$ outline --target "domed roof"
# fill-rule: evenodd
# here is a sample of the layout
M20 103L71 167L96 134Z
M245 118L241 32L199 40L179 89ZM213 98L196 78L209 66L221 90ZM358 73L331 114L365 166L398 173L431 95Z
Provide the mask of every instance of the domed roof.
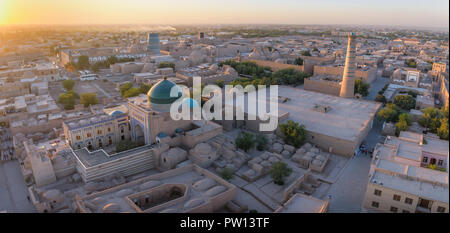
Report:
M160 81L154 85L153 86L146 95L150 98L149 99L150 103L157 104L171 104L176 101L176 100L182 96L182 93L181 88L178 87L174 82L170 81L165 78L164 80ZM176 86L178 94L177 97L171 97L170 92L171 94L172 87Z
M198 103L198 102L191 98L187 97L188 98L184 98L182 102L184 103L182 104L189 104L190 109L191 108L195 108L193 107L199 106Z
M112 111L109 115L113 117L120 114L122 114L124 113L118 110L113 110L115 111Z

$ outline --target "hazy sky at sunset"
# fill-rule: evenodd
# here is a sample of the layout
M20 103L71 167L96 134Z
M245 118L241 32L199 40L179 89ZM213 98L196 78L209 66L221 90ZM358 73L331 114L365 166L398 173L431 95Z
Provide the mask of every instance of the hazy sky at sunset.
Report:
M216 24L220 23L229 24L249 23L268 24L359 24L384 25L449 27L449 0L443 0L321 0L317 1L291 0L160 0L6 0L0 0L0 24L135 24Z

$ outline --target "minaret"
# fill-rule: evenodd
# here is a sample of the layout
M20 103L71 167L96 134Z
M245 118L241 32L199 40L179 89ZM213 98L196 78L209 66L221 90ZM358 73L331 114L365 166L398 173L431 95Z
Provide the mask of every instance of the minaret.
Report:
M341 81L340 97L347 98L353 98L354 96L354 92L355 72L356 68L355 55L355 45L352 40L356 37L352 31L348 36L348 43L346 56L345 65L342 82Z

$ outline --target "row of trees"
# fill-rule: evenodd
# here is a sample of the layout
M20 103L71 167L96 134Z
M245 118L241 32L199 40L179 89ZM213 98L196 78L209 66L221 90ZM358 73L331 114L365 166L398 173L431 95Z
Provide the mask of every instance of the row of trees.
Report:
M244 150L246 152L255 146L257 150L262 151L266 148L268 141L267 137L265 135L261 134L257 134L255 135L251 133L245 132L240 132L238 136L235 140L235 144L237 148Z
M126 62L130 62L136 60L133 58L118 58L115 56L111 56L105 61L99 61L91 65L90 67L92 71L96 72L100 69L106 69L110 67L110 65L112 65L118 63Z
M219 63L219 67L221 67L224 65L229 65L235 69L239 74L244 75L250 76L255 79L260 78L261 78L272 72L271 68L269 67L263 67L256 65L256 63L248 61L238 62L231 60L226 60L228 61L223 61Z
M244 87L248 85L253 85L257 87L259 85L299 85L303 84L305 78L309 78L309 74L302 72L297 71L292 68L284 69L274 72L267 76L262 78L238 78L229 83L232 85L240 85Z
M399 135L401 131L406 131L412 123L412 119L410 114L409 114L404 110L399 107L395 104L391 103L388 103L385 107L378 112L377 117L387 122L395 123L396 129L396 134Z
M158 68L167 68L169 67L173 69L174 71L175 69L175 64L171 62L162 62L158 64Z
M97 93L82 93L80 97L76 92L75 92L71 90L65 93L60 94L58 99L58 103L62 104L65 110L73 110L77 99L80 99L80 103L84 105L84 107L89 107L87 106L98 104L98 100L96 94Z
M136 88L137 87L134 87L132 83L126 83L120 86L120 92L123 98L135 97L141 94L147 94L150 89L153 86L146 84L140 84L140 86Z
M431 107L430 107L423 109L423 114L421 118L420 118L418 122L421 126L426 128L433 133L435 133L442 139L448 140L449 138L449 124L448 126L449 118L449 109L448 107L444 107L439 110L439 109Z

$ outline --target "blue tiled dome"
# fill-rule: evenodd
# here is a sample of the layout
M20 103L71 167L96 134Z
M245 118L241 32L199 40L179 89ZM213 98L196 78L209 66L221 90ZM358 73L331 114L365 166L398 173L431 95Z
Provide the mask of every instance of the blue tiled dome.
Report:
M149 99L150 103L155 104L171 104L176 101L176 100L182 96L182 90L173 82L166 79L163 80L157 83L151 88L147 94ZM172 98L170 94L173 87L174 86L177 90L177 96Z

